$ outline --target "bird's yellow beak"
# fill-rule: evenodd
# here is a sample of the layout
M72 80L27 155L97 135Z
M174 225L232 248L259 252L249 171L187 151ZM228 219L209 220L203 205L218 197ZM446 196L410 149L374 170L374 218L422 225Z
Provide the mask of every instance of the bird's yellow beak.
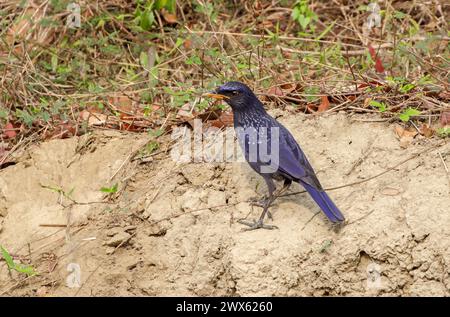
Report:
M203 95L206 97L208 97L213 98L219 100L230 99L229 97L221 94L211 93L207 93Z

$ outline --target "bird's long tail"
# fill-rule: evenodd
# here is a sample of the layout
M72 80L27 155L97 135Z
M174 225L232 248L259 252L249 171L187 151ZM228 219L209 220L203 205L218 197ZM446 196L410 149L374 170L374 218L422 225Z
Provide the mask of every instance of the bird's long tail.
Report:
M334 223L341 222L345 220L344 216L336 206L328 195L325 191L320 191L305 182L301 181L301 183L314 200L320 207L327 217Z

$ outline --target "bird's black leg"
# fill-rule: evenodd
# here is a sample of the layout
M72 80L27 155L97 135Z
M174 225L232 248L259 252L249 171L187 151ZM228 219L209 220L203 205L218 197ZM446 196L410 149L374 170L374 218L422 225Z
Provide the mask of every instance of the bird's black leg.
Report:
M285 179L284 182L283 187L279 190L274 192L273 196L274 196L271 202L272 203L277 198L281 196L284 192L288 190L292 183L292 181L288 179ZM263 196L260 200L256 200L251 202L250 204L256 206L264 208L264 207L267 202L268 198L267 196ZM271 211L267 211L267 216L272 220L273 218L270 212Z
M268 210L268 209L273 201L275 200L276 196L274 196L274 192L276 188L276 187L271 177L264 177L268 187L269 195L264 201L263 210L258 221L251 222L243 220L239 220L239 223L249 226L248 230L253 230L261 228L268 229L272 229L279 228L273 225L266 225L263 223L266 213L269 213L270 217L271 218L270 212Z
M257 197L255 197L251 198L249 202L251 206L263 207L268 197L266 196L268 195L263 195L261 198Z
M269 192L269 196L265 195L262 198L258 199L254 199L253 198L249 205L265 208L265 207L268 203L271 194L270 193L272 190L272 193L275 192L276 188L275 184L272 179L273 178L268 177L264 177L264 179L267 185ZM267 210L267 214L270 220L274 219L273 218L270 212L270 211Z

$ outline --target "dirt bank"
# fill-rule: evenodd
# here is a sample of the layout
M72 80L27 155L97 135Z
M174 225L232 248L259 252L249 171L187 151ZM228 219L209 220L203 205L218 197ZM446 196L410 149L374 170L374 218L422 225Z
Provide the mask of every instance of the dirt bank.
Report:
M310 159L325 188L357 182L380 173L413 155L431 147L435 148L369 181L331 191L330 195L347 217L347 224L340 229L332 228L321 214L312 217L320 210L306 194L298 194L279 199L272 210L278 230L241 231L242 227L236 220L245 217L253 219L259 215L260 209L245 202L249 198L265 193L264 181L243 163L195 163L177 164L165 153L152 156L144 162L130 159L133 152L141 148L148 139L146 135L96 132L89 136L47 142L28 149L16 165L0 170L0 243L24 263L31 263L40 274L26 279L15 272L9 274L4 261L0 262L0 293L7 295L53 296L62 295L225 295L257 296L284 295L450 295L450 209L449 180L439 153L445 156L450 150L449 143L439 146L444 140L417 138L405 148L401 147L392 124L355 121L361 119L340 114L317 117L279 113L280 119L293 133ZM67 270L70 263L80 268L81 288L69 288L66 281L74 276ZM99 189L119 182L119 191L105 203L100 203L105 195ZM290 191L298 191L301 187L294 185ZM50 224L62 225L58 227L41 226Z

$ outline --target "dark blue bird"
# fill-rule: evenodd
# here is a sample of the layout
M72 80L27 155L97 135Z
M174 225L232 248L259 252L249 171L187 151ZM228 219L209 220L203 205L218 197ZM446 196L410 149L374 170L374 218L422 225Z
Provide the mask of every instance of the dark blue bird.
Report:
M336 223L344 222L345 218L322 187L312 167L298 144L290 132L281 124L266 112L262 104L249 87L242 83L232 81L219 87L208 96L218 99L223 99L231 106L234 116L234 127L245 158L252 168L263 177L268 187L269 194L256 204L264 208L258 222L239 221L243 224L247 225L252 229L263 228L272 229L277 226L264 225L263 221L266 214L272 218L268 209L275 199L288 189L292 182L299 182L311 196L331 222ZM283 187L277 191L274 180L284 181Z

